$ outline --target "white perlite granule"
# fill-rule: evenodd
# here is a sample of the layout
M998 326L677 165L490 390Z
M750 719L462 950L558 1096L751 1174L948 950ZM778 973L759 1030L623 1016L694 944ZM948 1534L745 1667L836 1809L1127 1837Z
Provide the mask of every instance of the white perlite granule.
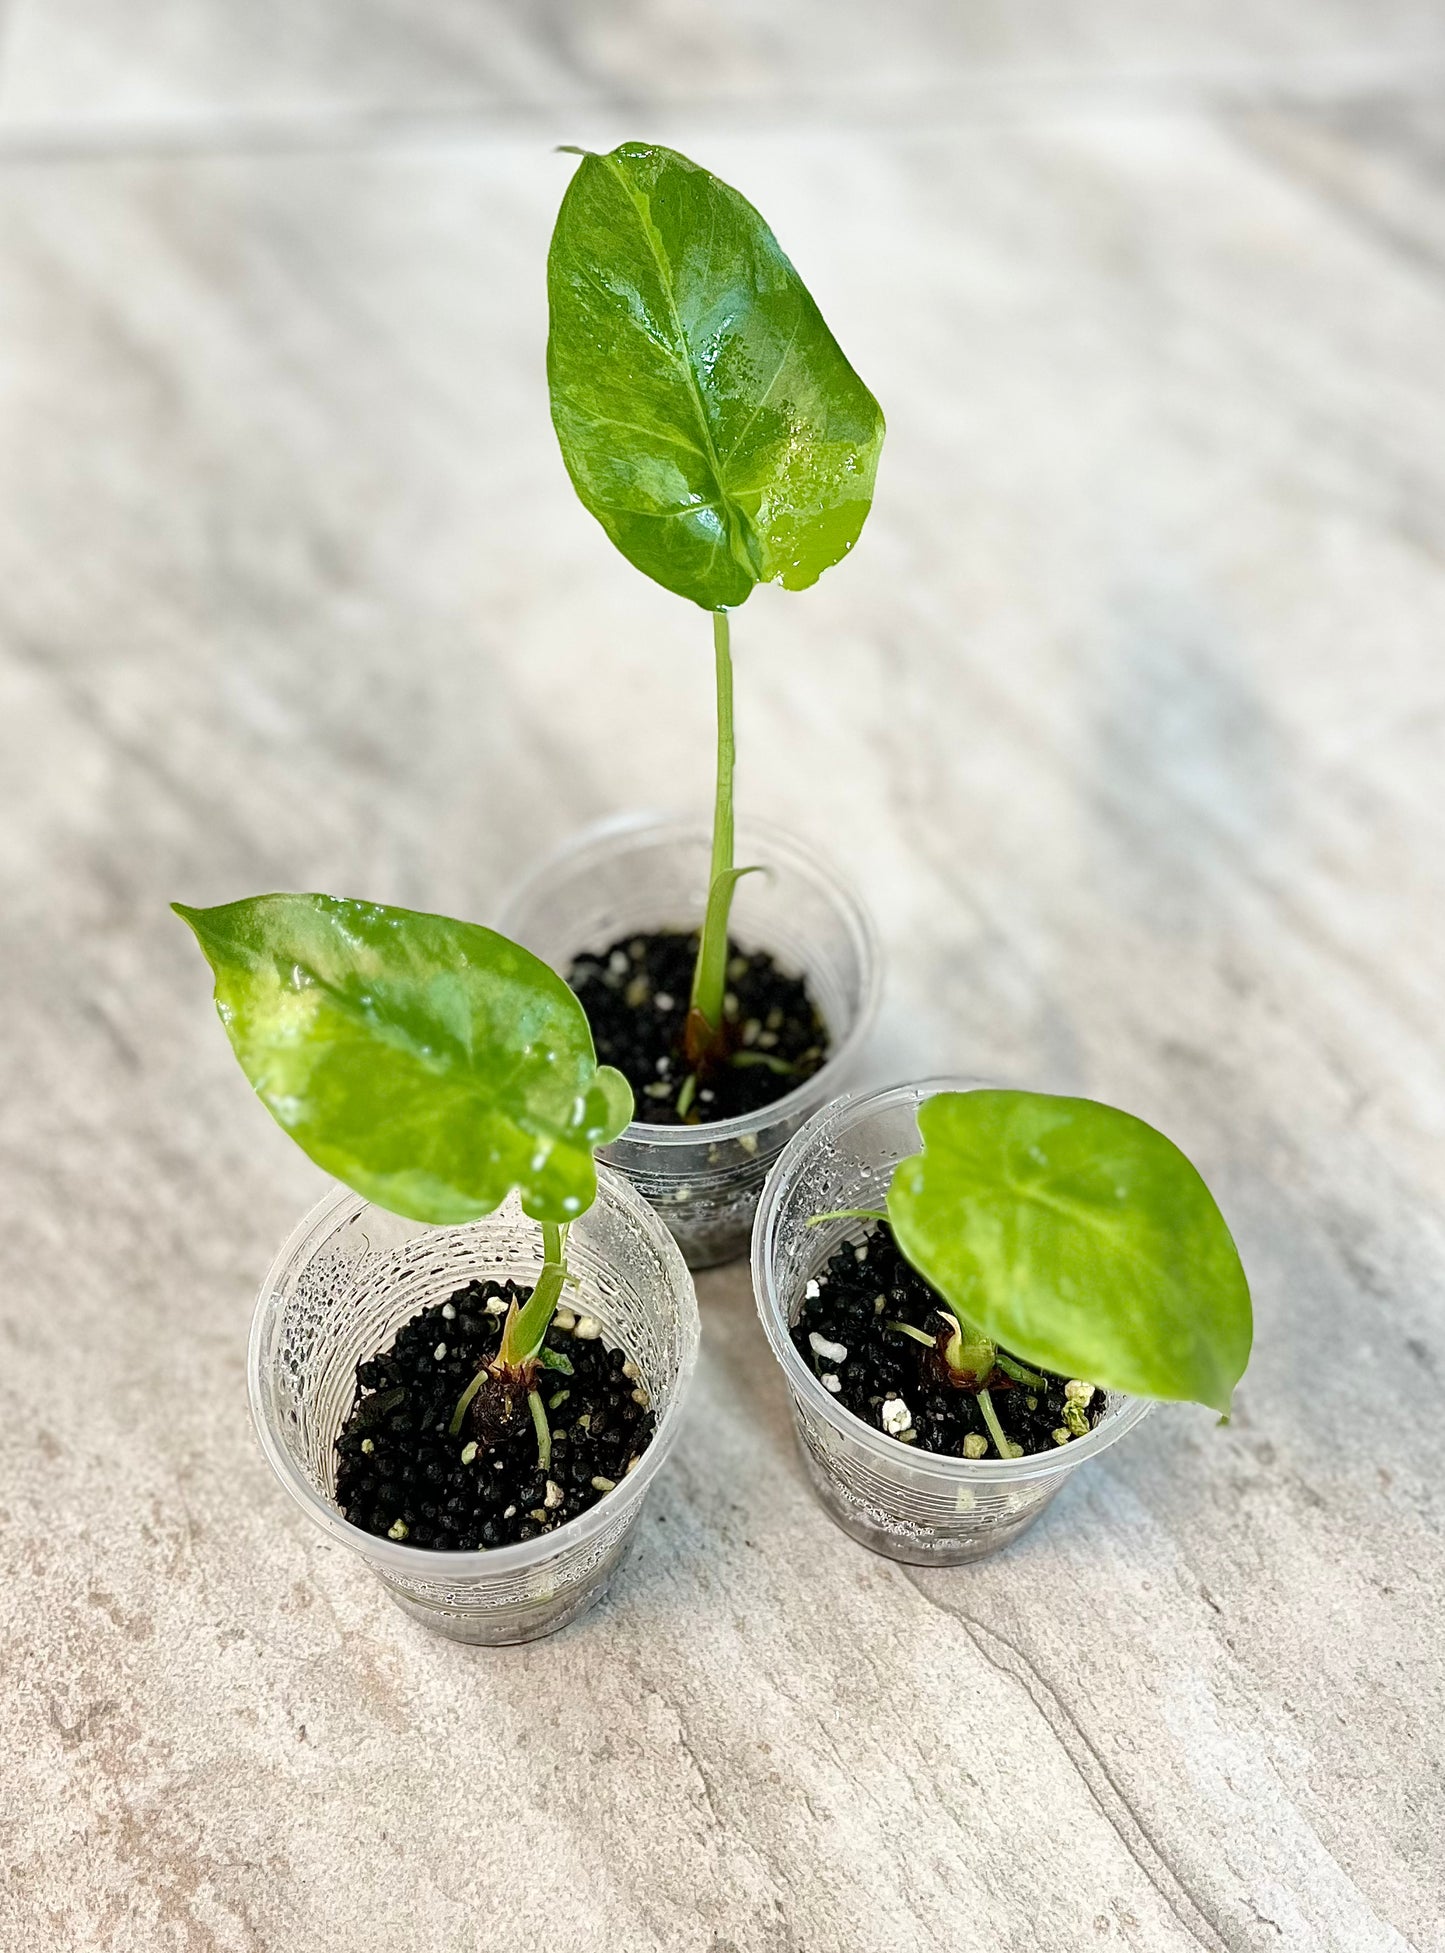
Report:
M911 1412L905 1401L897 1397L891 1397L885 1400L881 1408L880 1419L883 1430L896 1437L912 1429L912 1417Z
M848 1355L847 1346L827 1340L814 1330L809 1333L809 1344L817 1356L834 1364L840 1364L845 1361Z

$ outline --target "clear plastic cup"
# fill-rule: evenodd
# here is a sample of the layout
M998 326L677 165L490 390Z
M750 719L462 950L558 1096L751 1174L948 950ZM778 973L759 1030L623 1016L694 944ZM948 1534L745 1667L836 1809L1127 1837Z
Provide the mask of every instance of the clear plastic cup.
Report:
M851 1536L883 1556L916 1565L954 1565L986 1557L1014 1540L1035 1522L1070 1474L1132 1429L1153 1406L1148 1400L1111 1393L1103 1417L1087 1435L1057 1449L1012 1460L966 1460L905 1445L856 1417L825 1390L792 1342L789 1328L798 1314L807 1281L821 1270L842 1241L862 1242L867 1223L839 1221L808 1227L810 1216L846 1207L881 1208L896 1163L919 1150L918 1106L939 1092L978 1089L982 1080L945 1078L844 1097L820 1111L791 1141L771 1173L757 1213L752 1248L754 1290L763 1325L790 1386L796 1435L812 1487L830 1516Z
M741 820L737 827L735 858L740 865L761 863L765 870L738 883L730 933L748 950L768 950L790 973L803 975L830 1034L830 1056L816 1074L766 1107L741 1117L693 1126L668 1126L637 1119L600 1157L626 1177L662 1214L692 1268L710 1266L745 1254L754 1212L769 1168L787 1141L848 1077L876 1011L881 962L875 932L858 899L844 881L795 839L765 824ZM496 926L564 974L577 954L599 951L633 932L698 927L705 912L712 832L706 820L633 813L591 827L538 867L507 901Z
M251 1407L263 1449L284 1487L325 1534L359 1554L406 1613L453 1640L490 1645L529 1641L566 1626L603 1595L631 1542L646 1494L676 1440L683 1401L696 1358L700 1324L692 1280L666 1228L620 1176L602 1171L596 1204L570 1228L568 1264L580 1281L577 1305L600 1320L607 1342L621 1345L637 1363L658 1415L655 1434L636 1467L588 1511L542 1538L495 1549L463 1552L422 1549L376 1537L348 1523L334 1503L337 1437L353 1403L356 1363L385 1348L405 1321L472 1279L534 1283L542 1265L540 1228L523 1215L515 1194L493 1215L462 1227L430 1227L400 1218L341 1188L317 1203L281 1249L261 1289L250 1338L248 1373Z

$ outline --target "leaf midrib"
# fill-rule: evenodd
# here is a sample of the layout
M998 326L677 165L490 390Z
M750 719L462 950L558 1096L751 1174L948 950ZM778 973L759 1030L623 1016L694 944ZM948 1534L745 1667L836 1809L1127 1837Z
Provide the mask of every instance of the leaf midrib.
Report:
M552 1129L541 1128L520 1120L477 1089L470 1077L445 1076L440 1081L439 1097L445 1095L466 1106L480 1108L478 1131L484 1130L486 1121L495 1121L534 1145L546 1146L548 1157L558 1149L577 1150L572 1142ZM413 1130L422 1135L441 1124L429 1110L413 1105L392 1113L382 1121L372 1120L373 1129L395 1134Z
M660 237L650 215L650 207L635 189L612 151L601 158L617 180L635 212L655 265L674 330L674 343L678 350L677 362L685 378L705 444L703 457L709 464L721 503L741 523L747 519L733 502L705 409L697 378L687 347L687 339L676 304L669 262L662 249Z
M1049 1193L1036 1184L1017 1182L1010 1173L1004 1181L1010 1192L1019 1198L1055 1212L1087 1229L1107 1237L1116 1252L1133 1261L1166 1286L1173 1286L1174 1278L1151 1257L1143 1252L1130 1235L1098 1210L1072 1202L1067 1197Z

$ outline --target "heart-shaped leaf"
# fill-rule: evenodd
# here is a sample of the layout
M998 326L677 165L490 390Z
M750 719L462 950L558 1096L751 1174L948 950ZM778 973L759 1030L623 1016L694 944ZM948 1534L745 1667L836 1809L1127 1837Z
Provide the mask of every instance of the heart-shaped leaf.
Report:
M1197 1170L1166 1137L1130 1114L1090 1100L1011 1091L936 1094L918 1112L924 1151L897 1166L887 1199L890 1223L903 1254L963 1317L1026 1362L1111 1389L1157 1398L1194 1400L1226 1412L1251 1348L1252 1318L1248 1285L1227 1225Z
M615 1138L632 1118L632 1092L620 1072L598 1065L584 1011L567 985L535 956L487 928L434 915L314 894L274 894L201 910L174 905L193 930L214 971L217 1008L246 1075L274 1117L321 1167L382 1207L424 1222L454 1225L493 1211L515 1186L530 1216L555 1223L576 1218L596 1197L593 1148Z
M853 547L868 511L885 427L881 411L840 350L807 290L757 211L731 187L669 148L629 141L607 155L585 154L562 202L549 254L548 373L554 424L576 492L627 559L663 586L710 609L741 604L759 581L805 588Z

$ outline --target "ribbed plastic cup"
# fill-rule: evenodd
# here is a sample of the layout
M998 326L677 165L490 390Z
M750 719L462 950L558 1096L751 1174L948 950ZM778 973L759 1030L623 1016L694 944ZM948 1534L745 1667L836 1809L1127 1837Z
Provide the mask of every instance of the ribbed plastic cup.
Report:
M756 1113L697 1126L672 1126L637 1120L599 1156L625 1176L663 1216L692 1268L733 1260L746 1252L753 1215L769 1168L791 1136L847 1080L876 1010L881 975L876 935L861 904L844 880L795 839L765 824L739 821L734 849L738 865L761 864L765 872L744 877L737 886L729 933L749 951L770 951L786 971L803 975L830 1034L830 1056L816 1074ZM699 927L706 904L712 832L707 821L634 813L589 828L537 868L506 902L496 926L565 975L573 959L642 932Z
M945 1078L841 1098L816 1114L788 1145L770 1174L757 1214L751 1251L755 1295L763 1325L790 1387L796 1436L811 1485L827 1512L844 1531L877 1553L913 1565L955 1565L986 1557L1014 1541L1035 1522L1072 1473L1132 1429L1153 1406L1148 1400L1110 1394L1104 1415L1088 1434L1062 1447L1012 1460L967 1460L908 1446L862 1421L826 1392L788 1333L801 1308L807 1281L819 1273L843 1240L862 1244L867 1223L835 1221L809 1227L809 1217L847 1207L882 1208L896 1163L920 1150L917 1107L938 1092L979 1089L981 1080Z
M682 1404L695 1362L700 1327L693 1283L675 1244L652 1210L620 1176L601 1171L597 1202L569 1230L568 1266L581 1283L568 1302L600 1320L606 1342L622 1346L636 1362L657 1413L656 1433L634 1470L584 1514L536 1540L488 1550L458 1552L424 1549L376 1537L348 1523L334 1503L337 1437L353 1403L356 1364L387 1347L402 1324L471 1280L534 1283L542 1266L541 1233L513 1196L491 1216L461 1227L429 1227L389 1214L344 1188L327 1195L302 1221L274 1261L260 1293L250 1340L248 1374L251 1407L263 1448L281 1483L320 1530L355 1553L374 1571L398 1605L423 1624L458 1641L490 1645L531 1641L571 1623L603 1595L628 1549L647 1493L677 1439Z

